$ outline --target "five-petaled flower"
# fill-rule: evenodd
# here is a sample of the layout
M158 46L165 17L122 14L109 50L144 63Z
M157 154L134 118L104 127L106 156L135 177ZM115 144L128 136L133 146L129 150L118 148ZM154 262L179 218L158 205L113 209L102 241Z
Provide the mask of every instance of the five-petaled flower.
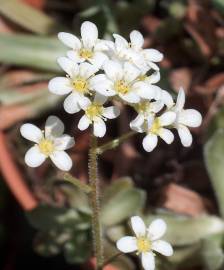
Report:
M157 252L165 256L173 256L173 249L171 245L167 242L159 239L165 234L166 230L166 223L161 219L156 219L150 224L147 229L142 219L138 216L131 217L131 226L136 236L126 236L117 241L117 247L121 252L128 253L135 252L141 256L142 265L145 270L155 270L155 256L154 252Z
M54 116L49 116L46 122L44 132L34 125L29 123L23 124L20 129L21 135L28 140L36 143L26 152L25 159L26 164L31 167L38 167L49 157L55 165L57 167L61 170L65 171L69 171L72 166L72 161L68 154L64 150L71 148L75 143L73 138L67 134L63 134L64 130L64 125L58 117Z
M105 135L106 131L106 126L104 121L108 119L113 119L117 117L120 113L119 109L118 108L114 106L104 107L103 105L106 101L107 99L108 98L97 93L92 103L88 98L85 103L82 104L82 108L85 112L85 113L80 120L78 124L78 127L80 130L84 130L88 128L90 124L93 124L93 134L97 137L102 137Z
M200 113L197 110L193 109L184 109L185 99L185 93L183 89L184 88L180 88L175 106L171 109L176 113L176 119L174 123L174 126L177 130L183 146L188 147L192 144L192 136L188 128L189 127L196 127L200 126L202 121L202 117Z

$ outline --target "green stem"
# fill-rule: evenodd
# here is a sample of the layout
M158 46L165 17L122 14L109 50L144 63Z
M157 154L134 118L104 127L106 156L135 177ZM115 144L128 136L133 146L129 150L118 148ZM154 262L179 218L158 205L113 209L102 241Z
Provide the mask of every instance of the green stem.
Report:
M113 140L98 147L97 148L96 150L98 155L99 155L108 150L114 149L115 148L125 141L126 140L131 137L135 135L136 133L135 131L131 131L115 139L113 139Z
M99 193L99 189L97 161L97 139L93 134L91 137L89 155L89 178L90 186L92 190L90 194L91 199L92 215L92 234L94 251L96 259L96 270L102 270L104 262L103 247L102 235L102 231L100 221L100 208Z
M92 188L88 185L84 183L83 183L78 179L74 177L70 174L69 173L65 173L63 177L64 180L69 182L80 189L84 192L88 194L89 193L92 191Z

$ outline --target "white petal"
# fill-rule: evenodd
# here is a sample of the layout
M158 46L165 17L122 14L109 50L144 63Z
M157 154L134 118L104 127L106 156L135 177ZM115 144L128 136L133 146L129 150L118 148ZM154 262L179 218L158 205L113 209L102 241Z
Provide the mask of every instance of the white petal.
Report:
M85 21L81 26L81 35L84 46L84 47L88 48L92 48L95 44L98 38L98 30L96 26L96 25L91 22L87 21Z
M98 117L98 118L94 120L93 131L94 135L97 137L103 137L105 135L106 131L106 126L104 122L101 118Z
M162 240L158 240L152 243L152 249L157 252L165 256L172 256L173 254L173 249L171 245L167 242Z
M109 119L113 119L119 116L120 112L119 108L115 106L112 106L104 108L103 116Z
M117 50L120 51L124 49L128 48L128 43L126 39L125 39L121 36L117 34L113 34L113 36L115 39L115 45Z
M95 102L102 105L107 101L107 96L101 95L100 93L96 93L94 98L94 102Z
M161 90L161 99L168 108L171 108L173 105L174 104L172 96L166 91L165 90Z
M160 122L162 126L167 126L171 124L175 121L176 117L176 113L169 111L164 113L159 117Z
M200 126L202 121L202 117L200 113L197 110L193 109L186 109L188 110L184 110L179 113L178 122L181 124L191 127L196 127Z
M81 43L79 39L74 35L69 33L64 32L60 32L58 35L59 40L65 44L67 46L73 49L77 50L81 48Z
M78 73L78 65L73 61L66 57L59 57L57 60L58 63L65 72L71 77L76 76Z
M42 139L43 135L42 131L37 127L35 125L27 123L28 124L23 124L20 129L20 132L22 136L28 140L32 141L37 143Z
M128 82L134 81L140 74L141 73L140 70L130 63L129 62L125 62L123 71L124 73L124 80Z
M51 156L50 154L50 158L57 168L58 168L63 171L69 171L71 169L72 165L72 161L68 154L66 152L62 151L55 151Z
M83 58L79 55L79 51L77 51L71 50L73 51L68 51L67 53L67 57L76 63L81 63L85 61L85 58Z
M144 121L144 116L142 114L138 114L136 118L130 122L130 127L133 128L137 128L143 125Z
M143 53L145 57L148 61L156 62L160 62L163 58L163 54L158 51L159 50L153 49L145 49L143 52Z
M59 137L54 140L54 144L56 148L56 150L65 150L71 148L75 143L74 138L66 134L63 135Z
M123 76L123 71L122 67L120 63L113 61L109 60L105 62L103 67L106 74L108 78L115 82L116 80L120 80Z
M146 78L145 81L150 84L154 84L160 81L160 72L159 71L155 71L154 73Z
M176 111L180 111L184 108L185 100L185 93L183 88L181 87L179 90L177 99L176 103L175 108Z
M91 64L84 62L86 63L81 63L79 67L79 75L84 78L87 79L92 76L92 75L98 71L98 69L94 66Z
M161 219L157 219L153 221L152 222L148 228L148 232L149 236L152 241L157 240L163 236L165 234L167 227L166 222L165 224L164 220Z
M101 52L95 52L93 56L90 60L90 61L95 67L100 68L101 68L106 60L108 60L108 58L106 54Z
M151 252L144 252L146 253L142 253L142 265L145 270L154 270L155 268L155 261L154 254Z
M83 115L79 121L78 126L78 128L82 131L88 128L91 122L87 116L85 115Z
M136 49L138 50L142 48L144 43L144 39L142 35L139 31L138 31L135 30L131 32L130 35L131 44L132 48Z
M80 95L78 101L80 107L84 110L86 110L87 107L91 105L92 101L91 103L90 99L82 95Z
M191 134L189 130L186 126L180 125L177 130L178 130L178 132L181 142L183 145L183 146L187 147L191 146L193 139Z
M148 99L154 99L155 95L155 86L153 85L148 85L147 83L143 82L139 81L141 82L136 82L133 86L134 90L135 88L138 94L139 94L141 98Z
M158 140L157 136L155 134L149 133L148 134L148 135L144 137L143 142L143 147L145 150L145 151L149 152L153 151L156 146L157 146Z
M133 91L128 93L124 95L120 95L122 94L118 95L124 100L130 103L136 103L140 102L140 97Z
M113 82L108 79L107 78L104 74L99 74L93 77L89 80L90 86L91 89L95 89L94 90L102 95L107 96L113 96L117 93L113 90Z
M144 236L146 232L146 227L144 221L138 216L135 216L131 217L131 226L134 232L137 237Z
M41 153L38 146L36 145L32 147L26 152L25 157L25 163L30 167L37 167L39 166L45 161L46 157L45 155Z
M162 109L164 105L162 101L154 101L156 102L151 102L151 111L155 113L158 113L161 109L162 111Z
M78 103L78 95L74 93L71 94L67 97L66 98L64 101L64 108L67 113L72 114L76 113L80 111L80 107Z
M160 69L158 65L150 61L147 62L147 63L150 68L156 71L159 71Z
M161 128L159 132L159 135L167 144L171 144L172 143L174 139L174 135L173 134L169 129Z
M137 250L136 238L134 237L127 236L123 237L117 241L116 245L118 250L119 250L124 253L126 253L133 252Z
M45 126L45 137L54 136L54 137L58 137L62 135L64 131L64 125L62 121L57 117L52 115L47 118Z
M70 93L72 91L71 82L70 84L70 79L63 77L56 77L52 79L51 79L48 85L49 91L57 95L64 95Z

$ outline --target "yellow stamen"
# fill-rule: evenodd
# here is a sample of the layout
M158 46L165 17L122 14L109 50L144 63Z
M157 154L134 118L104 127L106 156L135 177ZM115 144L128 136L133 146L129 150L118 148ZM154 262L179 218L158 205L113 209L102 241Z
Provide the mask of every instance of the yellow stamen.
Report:
M54 151L55 149L54 144L51 140L47 139L42 139L39 144L39 146L40 152L47 156L51 155Z
M116 80L114 87L117 93L120 94L127 94L130 90L130 85L129 85L123 80L118 80L117 82Z
M161 128L161 126L159 118L155 118L155 119L149 131L152 133L157 134L158 134L158 133Z
M75 91L77 91L81 93L87 93L89 90L89 85L87 80L81 77L76 77L78 78L75 78L72 82L73 87Z
M84 58L84 59L88 60L93 57L93 52L90 50L83 48L81 49L80 49L79 53L80 57Z
M139 81L143 81L148 77L145 75L140 75L138 78Z
M137 240L137 244L138 252L140 253L149 252L151 248L151 241L146 237L138 237Z
M93 121L95 117L101 117L101 116L103 112L103 106L97 103L93 103L88 107L87 108L85 112L86 116L92 121Z
M150 102L148 101L143 101L139 103L135 105L134 106L135 110L139 113L143 113L141 114L148 112L150 109Z

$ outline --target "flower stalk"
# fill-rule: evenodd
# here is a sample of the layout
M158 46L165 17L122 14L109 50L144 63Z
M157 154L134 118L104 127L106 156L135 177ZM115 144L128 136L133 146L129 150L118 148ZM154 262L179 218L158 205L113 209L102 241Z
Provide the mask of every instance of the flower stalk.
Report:
M97 138L93 135L92 134L90 142L89 159L89 165L88 163L89 171L89 180L90 186L92 190L90 194L90 199L92 210L92 232L93 246L96 259L96 270L101 270L103 269L104 259L103 249L102 230L100 220L100 210L99 189L98 173L97 160Z

